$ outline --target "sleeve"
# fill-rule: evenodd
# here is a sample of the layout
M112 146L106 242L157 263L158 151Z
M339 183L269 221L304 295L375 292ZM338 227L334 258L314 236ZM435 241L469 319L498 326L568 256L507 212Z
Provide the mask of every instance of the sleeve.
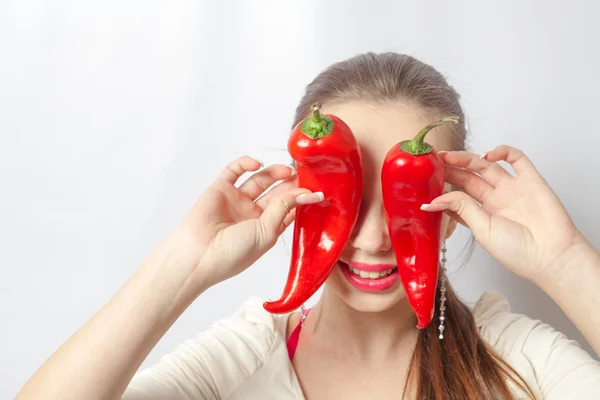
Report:
M264 365L274 343L277 333L275 317L262 309L262 301L257 298L251 298L232 316L217 322L204 332L178 346L173 352L162 357L158 364L137 373L121 398L124 400L177 400L198 399L207 400L227 398L239 384Z
M600 399L600 362L582 349L576 341L570 339L549 325L520 314L511 313L505 300L499 294L486 294L475 309L476 320L479 315L482 335L525 380L539 398L546 400L573 400Z
M523 348L523 352L531 361L535 368L539 386L544 399L551 400L600 399L600 363L580 347L578 343L569 339L563 334L555 330L550 326L537 321L531 321L531 329Z

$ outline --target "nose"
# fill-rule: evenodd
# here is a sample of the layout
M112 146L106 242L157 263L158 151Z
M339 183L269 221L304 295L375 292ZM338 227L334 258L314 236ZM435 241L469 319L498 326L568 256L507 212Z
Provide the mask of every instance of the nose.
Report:
M354 230L350 239L350 243L354 248L370 255L375 255L381 253L388 252L392 247L385 219L383 203L367 206L366 204L362 206Z

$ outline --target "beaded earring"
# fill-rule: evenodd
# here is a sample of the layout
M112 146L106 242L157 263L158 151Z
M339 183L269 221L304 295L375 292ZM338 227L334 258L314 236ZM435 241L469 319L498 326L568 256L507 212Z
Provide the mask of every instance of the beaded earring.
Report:
M440 302L439 331L439 340L444 338L443 332L444 332L445 313L446 307L445 308L446 296L446 283L447 279L446 274L446 254L447 250L445 241L442 248L441 268L440 287L441 296L440 294Z

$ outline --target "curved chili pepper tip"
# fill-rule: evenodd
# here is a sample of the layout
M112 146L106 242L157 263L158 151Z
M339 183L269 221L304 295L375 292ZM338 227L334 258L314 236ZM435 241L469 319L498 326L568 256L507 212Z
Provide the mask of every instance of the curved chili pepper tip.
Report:
M449 123L457 124L460 119L458 116L449 116L441 119L428 125L419 132L416 137L409 141L405 141L401 143L400 148L404 151L409 153L413 155L420 155L429 153L433 147L429 144L424 141L425 135L434 128L441 125Z
M283 313L287 313L297 309L302 306L303 302L294 301L294 302L287 299L283 300L268 301L263 303L263 308L268 312L275 314Z

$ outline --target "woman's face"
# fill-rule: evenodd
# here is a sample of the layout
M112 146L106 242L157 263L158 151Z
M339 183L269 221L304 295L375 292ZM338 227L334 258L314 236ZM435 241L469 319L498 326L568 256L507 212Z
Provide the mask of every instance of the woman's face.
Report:
M324 114L334 114L346 122L353 132L360 146L363 158L364 176L364 192L359 216L351 237L340 258L342 262L352 267L354 271L349 270L347 266L338 263L326 282L328 289L334 291L343 301L356 310L368 312L380 312L392 307L406 297L397 272L392 273L393 277L386 279L379 274L377 278L369 272L375 270L384 272L396 268L396 262L386 224L384 210L380 177L382 165L388 150L401 141L411 139L424 127L435 120L416 109L410 108L397 103L381 104L356 101L338 104L324 105L321 110ZM426 141L438 150L449 150L451 142L445 129L438 127L427 134ZM450 235L455 225L444 215L442 229L442 239ZM361 285L359 281L372 278L380 281ZM362 276L362 280L352 279L351 274L357 272ZM447 184L446 190L451 190Z

